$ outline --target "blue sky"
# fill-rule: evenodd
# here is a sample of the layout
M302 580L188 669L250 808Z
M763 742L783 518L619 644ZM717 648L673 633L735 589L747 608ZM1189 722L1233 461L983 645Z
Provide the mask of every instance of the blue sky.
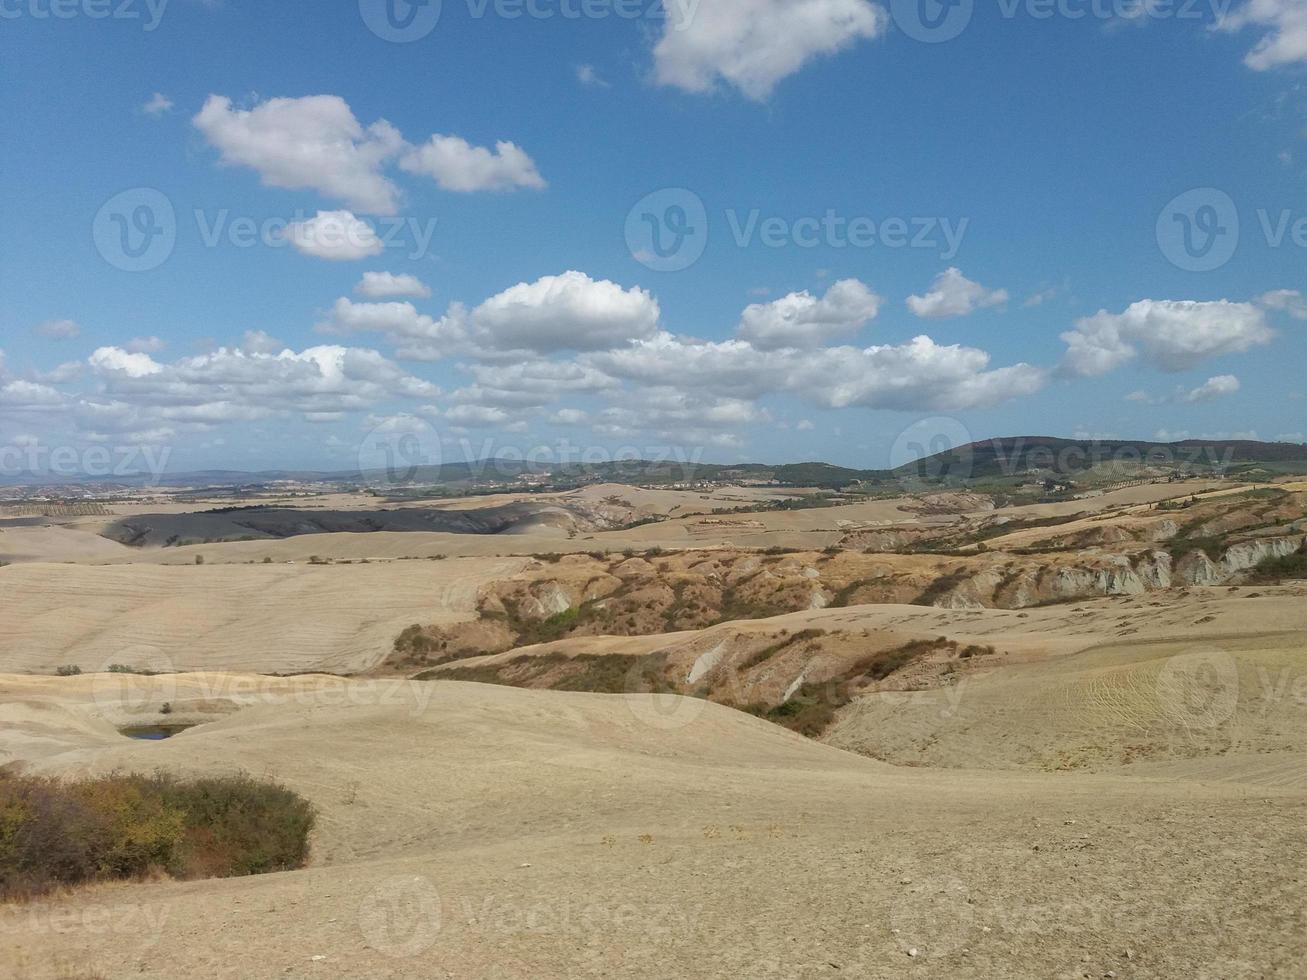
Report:
M48 0L0 1L0 105L8 132L1 148L0 437L8 465L58 447L166 447L172 468L352 467L376 430L413 427L443 459L567 443L593 454L679 452L717 461L822 459L865 467L902 461L905 431L959 438L1033 433L1151 438L1236 434L1303 441L1307 304L1298 293L1307 245L1303 83L1307 20L1301 2L1138 7L1119 2L872 3L867 0L682 0L664 17L658 0L537 0L534 17L513 1L443 0L434 28L401 44L377 35L386 1L256 3L252 0L67 0L56 18ZM958 36L926 44L916 17L951 10ZM421 30L433 10L395 1ZM132 259L122 243L151 247Z

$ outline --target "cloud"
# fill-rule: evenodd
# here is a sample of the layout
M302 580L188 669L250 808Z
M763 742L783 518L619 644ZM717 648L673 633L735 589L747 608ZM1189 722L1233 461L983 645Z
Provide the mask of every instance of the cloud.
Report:
M570 426L583 425L589 422L589 417L587 413L577 409L569 408L565 408L557 411L550 416L550 422L554 424Z
M34 330L38 335L51 340L69 340L78 338L81 333L81 328L76 322L70 319L48 320L38 325Z
M1250 303L1149 300L1140 300L1118 315L1103 311L1078 321L1075 329L1060 335L1068 347L1060 369L1064 374L1081 377L1103 375L1141 356L1156 369L1168 372L1188 371L1210 357L1243 352L1269 342L1275 334L1267 324L1264 310Z
M245 331L239 348L247 354L275 354L285 349L285 345L278 339L261 330Z
M135 353L158 353L165 349L167 345L165 341L156 336L134 338L125 345L127 351Z
M85 365L79 361L70 361L59 365L49 371L43 372L38 371L34 373L35 380L43 384L50 385L69 384L81 380L85 372ZM1 378L4 372L0 372Z
M737 330L737 335L759 349L770 350L781 348L807 348L819 346L828 341L855 333L874 318L879 311L882 299L857 279L845 279L832 284L823 298L818 299L806 291L793 293L769 303L749 305L743 312Z
M158 117L172 110L174 106L173 101L161 93L155 92L151 98L141 107L141 111L152 116Z
M355 261L381 254L385 247L370 225L347 210L334 211L319 211L314 218L289 224L285 236L301 254L330 261Z
M760 101L767 99L779 81L799 71L812 58L845 50L859 40L877 38L889 28L889 18L883 9L865 0L718 0L697 4L663 0L668 22L654 50L655 81L693 93L711 92L721 81L734 87L749 98Z
M1259 297L1256 302L1266 309L1285 312L1296 320L1307 320L1307 299L1299 290L1281 289L1266 293Z
M214 425L235 421L247 421L289 412L320 413L357 411L395 399L429 399L440 394L436 386L408 374L374 350L330 345L309 348L301 352L260 353L228 348L166 364L112 346L96 350L87 361L108 400L81 406L104 424L106 420L114 426L171 424Z
M120 376L131 378L142 378L162 373L163 368L146 353L130 352L117 347L102 347L93 352L87 361L92 369L99 374Z
M396 274L384 272L365 272L361 280L355 287L355 293L368 299L381 299L391 297L429 298L432 294L431 289L415 276L410 274Z
M404 149L401 133L383 119L364 129L344 99L329 95L271 99L248 110L235 109L230 99L212 94L192 121L221 156L222 164L247 167L258 172L264 185L293 190L314 190L364 213L390 215L398 211L399 191L380 171L381 167Z
M701 342L662 333L624 348L588 355L583 361L611 376L643 385L668 387L686 391L711 390L727 398L756 399L773 392L791 392L825 408L861 407L900 410L957 410L995 405L1011 398L1039 391L1047 382L1047 373L1026 363L990 370L988 352L956 345L942 346L922 335L903 345L823 348L806 352L760 350L745 341Z
M1060 291L1060 287L1056 286L1052 286L1034 293L1027 297L1021 305L1025 308L1034 308L1040 306L1056 297Z
M442 189L455 192L502 191L520 188L543 188L547 186L530 157L513 142L498 141L494 150L473 146L458 136L434 135L425 145L408 150L399 163L404 171L433 178Z
M608 82L601 77L593 65L587 64L581 64L576 66L575 71L575 75L578 82L585 86L592 87L606 88L610 87Z
M452 304L446 315L438 320L417 310L410 302L357 303L343 296L337 300L326 319L318 323L316 329L325 334L382 333L397 349L397 356L405 360L437 361L463 351L468 347L466 312L460 304Z
M20 379L11 381L0 385L0 407L10 411L22 412L46 410L63 406L67 397L55 389L45 385Z
M975 282L968 279L956 267L950 267L935 278L929 291L924 295L913 295L908 297L907 306L914 315L921 318L937 319L969 315L978 309L1003 305L1009 300L1009 294L1005 289L990 290Z
M1288 64L1307 61L1307 6L1299 0L1248 0L1239 9L1220 17L1212 29L1227 33L1234 33L1251 26L1265 28L1267 32L1244 58L1244 63L1254 70L1263 71Z
M524 420L503 408L471 404L459 404L450 408L443 413L445 420L453 425L472 428L495 428L507 431L521 431L524 427Z
M557 276L545 276L531 283L520 283L482 302L471 314L476 342L498 351L521 350L542 353L565 351L598 351L633 340L648 339L656 333L660 315L659 305L650 293L638 287L626 289L608 280L595 280L581 272L569 271Z
M736 449L743 444L740 435L730 430L746 425L771 422L770 415L751 401L720 397L700 392L684 392L670 387L642 391L638 408L619 405L603 409L594 425L594 430L603 435L624 438L641 433L652 433L662 440L683 445L711 445Z
M1237 377L1230 375L1221 375L1210 378L1202 385L1189 391L1182 396L1181 400L1186 403L1196 403L1209 401L1235 394L1240 390L1241 385Z

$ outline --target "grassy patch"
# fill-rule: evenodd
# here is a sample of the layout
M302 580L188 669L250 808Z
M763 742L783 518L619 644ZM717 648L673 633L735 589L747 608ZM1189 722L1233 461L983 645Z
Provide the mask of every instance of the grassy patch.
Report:
M936 602L968 579L970 573L966 568L953 571L941 576L933 581L911 604L922 606L934 606Z
M524 654L498 664L468 666L418 674L418 680L448 680L525 687L553 672L560 675L547 686L553 690L611 694L634 693L675 693L675 688L666 677L666 654L656 653L640 657L588 654L571 656L558 651L538 656Z
M760 665L779 653L793 645L817 639L826 635L826 631L822 629L807 629L786 637L775 643L768 646L754 654L739 665L738 670L743 672Z
M1265 559L1254 568L1250 578L1252 582L1268 584L1288 579L1307 579L1307 551L1301 550L1292 554L1276 558Z
M0 900L29 898L63 887L104 881L141 878L161 873L184 879L249 875L295 869L305 864L315 815L311 805L289 789L243 775L185 780L162 774L150 776L116 774L87 780L65 781L0 772Z

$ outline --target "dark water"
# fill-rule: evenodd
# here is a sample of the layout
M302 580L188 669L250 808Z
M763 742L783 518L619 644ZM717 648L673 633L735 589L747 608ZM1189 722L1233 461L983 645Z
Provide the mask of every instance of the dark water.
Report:
M120 729L121 734L136 740L159 741L169 738L184 730L194 726L188 725L177 725L173 726L149 726Z

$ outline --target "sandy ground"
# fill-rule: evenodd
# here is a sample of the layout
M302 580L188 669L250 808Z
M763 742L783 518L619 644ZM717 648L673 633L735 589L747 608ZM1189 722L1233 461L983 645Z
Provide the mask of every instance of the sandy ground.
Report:
M322 671L353 672L367 669L385 656L399 632L413 623L448 622L474 618L477 590L485 583L517 572L523 565L521 558L317 566L301 564L209 565L172 568L148 565L79 565L17 564L0 570L0 590L7 627L0 641L0 668L11 671L52 673L60 665L76 665L93 672L114 663L154 669L245 669L266 672Z
M193 564L197 554L210 563L285 562L304 562L314 555L341 560L385 560L438 556L485 557L592 551L618 552L629 549L730 547L815 549L838 543L845 534L860 529L954 523L961 515L921 513L916 499L908 496L829 508L742 514L675 516L684 512L747 504L784 494L771 488L722 488L708 494L602 485L560 495L509 494L450 501L439 505L453 509L494 506L521 500L541 502L572 497L593 504L615 495L652 514L672 515L670 519L624 530L566 535L556 530L494 535L427 533L314 534L279 540L209 544L175 548L130 548L99 537L100 530L118 517L71 518L36 527L0 527L0 562L33 562ZM1085 514L1087 519L1118 507L1126 514L1147 512L1147 504L1203 492L1237 492L1247 488L1203 481L1131 487L1083 500L983 512L1019 520ZM288 500L294 506L346 510L377 506L377 499L354 493ZM202 505L114 505L119 516L147 513L184 513L206 507ZM430 502L415 502L409 506L429 506Z
M871 694L844 708L823 745L702 699L531 691L446 682L259 676L231 672L361 671L376 664L405 625L471 619L478 588L526 565L502 554L678 545L832 543L853 523L924 521L885 501L838 509L741 515L722 527L693 517L584 539L405 534L333 535L109 554L89 522L0 533L19 563L1 569L0 761L60 775L118 770L243 771L284 780L320 808L311 866L298 872L235 880L103 886L0 912L0 978L19 980L406 978L880 978L1298 978L1307 975L1307 646L1307 587L1188 589L1017 611L871 606L818 610L670 636L566 641L573 652L683 651L686 665L734 632L865 629L879 638L946 636L1002 649L946 689ZM1078 500L1066 514L1145 504L1198 489L1175 483ZM94 671L110 663L211 673L48 677L66 662ZM198 724L164 743L129 741L117 728L163 720ZM369 564L308 566L312 554ZM476 556L436 561L398 560L436 554Z
M151 768L274 772L322 810L310 869L240 880L112 886L0 913L0 973L18 978L322 978L774 977L1173 978L1299 977L1307 968L1303 913L1304 797L1295 789L1188 780L896 768L808 741L730 709L684 699L529 692L476 685L336 682L313 696L262 689L249 707L159 744L125 741L103 719L114 698L97 678L0 680L8 703L19 699L31 714L82 715L85 732L35 765L51 773ZM193 689L208 698L241 685L239 677L202 675L155 680L135 696L184 700Z

